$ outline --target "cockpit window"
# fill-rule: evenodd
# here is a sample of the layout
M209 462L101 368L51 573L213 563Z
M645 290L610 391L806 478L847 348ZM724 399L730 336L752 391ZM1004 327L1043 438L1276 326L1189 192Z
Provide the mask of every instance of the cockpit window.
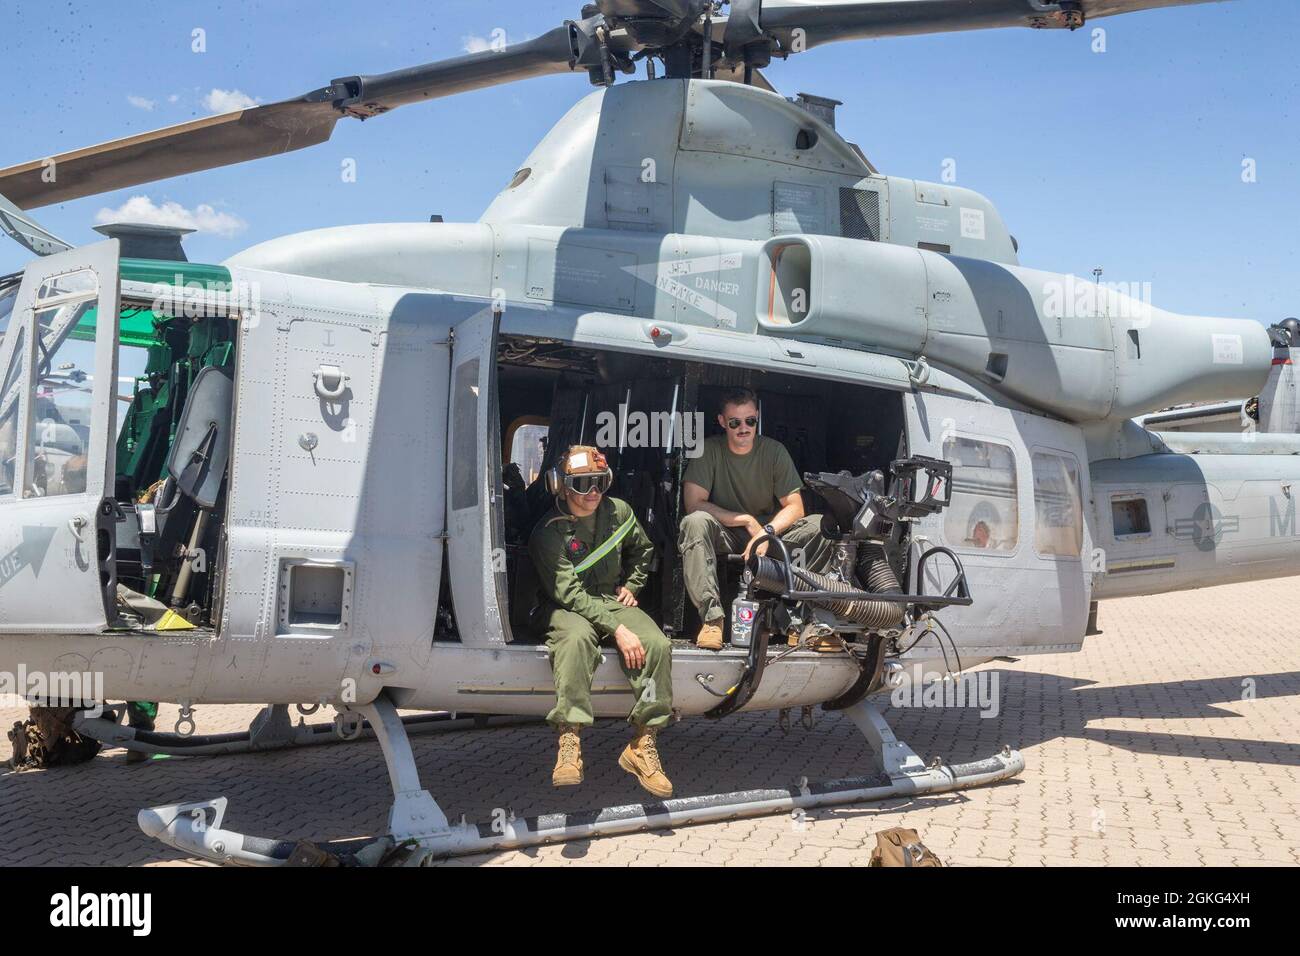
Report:
M17 471L17 427L20 402L21 383L25 363L24 330L16 326L12 332L15 339L15 349L0 384L0 496L14 493Z
M97 303L98 278L93 272L85 271L48 279L38 294L36 357L31 425L27 442L29 469L24 493L43 496L82 494L87 490L87 458L92 423L94 382L97 372L94 342L79 341L72 333Z
M11 319L15 301L19 290L19 285L16 283L7 287L0 285L0 344L4 341Z
M46 278L38 291L37 302L45 302L52 299L68 297L94 297L98 290L98 280L96 274L88 269Z

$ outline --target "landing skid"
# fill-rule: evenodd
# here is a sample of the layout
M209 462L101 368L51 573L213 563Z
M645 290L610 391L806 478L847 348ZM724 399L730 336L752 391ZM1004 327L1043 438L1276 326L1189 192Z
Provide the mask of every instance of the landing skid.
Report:
M256 715L245 732L208 735L187 735L146 731L120 724L121 714L117 708L105 708L105 716L94 718L79 715L74 722L74 728L79 734L98 740L106 747L118 747L152 756L213 756L311 746L373 738L375 734L369 720L341 730L338 723L292 723L288 705L269 705ZM457 717L452 713L438 712L399 717L406 734L415 734L483 728L536 722L535 718L492 716Z
M869 698L844 711L872 745L878 766L873 774L781 789L750 790L615 807L576 815L557 814L497 820L489 824L450 823L430 793L422 788L405 728L391 703L383 698L358 710L375 727L385 756L395 797L389 819L389 836L378 840L325 843L323 849L373 863L390 857L393 847L410 847L402 862L409 866L452 856L513 849L572 840L814 809L821 807L941 793L984 785L1017 776L1025 767L1024 756L1008 747L989 759L963 764L926 763L894 734L878 707ZM155 807L139 811L140 829L181 852L216 862L253 866L284 865L296 846L295 842L251 837L222 828L228 801L223 797L197 803Z

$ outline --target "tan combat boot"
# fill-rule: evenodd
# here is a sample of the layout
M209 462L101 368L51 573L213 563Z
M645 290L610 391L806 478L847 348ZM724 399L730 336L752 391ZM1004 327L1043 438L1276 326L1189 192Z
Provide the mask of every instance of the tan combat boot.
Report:
M620 754L619 761L620 767L635 776L642 787L656 797L663 799L672 797L673 787L663 770L656 744L656 728L636 726L634 730L633 739Z
M558 754L552 777L552 782L555 787L576 786L584 780L584 773L579 734L577 726L563 726L561 730L558 743Z
M696 642L697 647L708 650L719 651L723 646L723 631L720 620L704 623L697 635Z

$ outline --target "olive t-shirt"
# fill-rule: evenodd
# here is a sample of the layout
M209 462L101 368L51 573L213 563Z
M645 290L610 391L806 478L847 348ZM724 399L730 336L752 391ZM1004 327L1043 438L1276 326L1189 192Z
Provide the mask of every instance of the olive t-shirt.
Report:
M688 465L683 479L706 489L710 503L733 512L752 515L762 524L767 524L781 507L779 499L801 489L802 483L789 453L778 440L756 435L754 448L746 455L736 455L727 447L726 436L714 435L704 441L702 454Z

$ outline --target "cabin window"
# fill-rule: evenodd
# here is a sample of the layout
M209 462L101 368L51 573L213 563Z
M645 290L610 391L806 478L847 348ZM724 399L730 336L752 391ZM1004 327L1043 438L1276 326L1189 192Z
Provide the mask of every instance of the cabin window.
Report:
M480 385L480 359L474 358L459 366L456 371L453 393L452 480L452 511L478 506L479 467L478 456L479 443L478 424L478 408Z
M549 432L549 424L545 419L533 416L523 416L512 423L508 429L505 443L506 461L517 466L525 485L531 485L540 476L546 449L546 443Z
M1132 497L1111 499L1113 530L1115 539L1123 539L1149 535L1151 530L1148 503L1146 499L1141 497Z
M945 537L953 547L999 551L1014 551L1017 545L1019 534L1018 509L1018 488L1014 453L1009 446L973 438L951 437L944 442L943 457L953 464L952 502L945 512Z
M1061 557L1079 557L1082 547L1082 499L1078 465L1073 457L1044 452L1035 452L1032 456L1031 465L1034 478L1035 520L1035 547L1039 554Z

